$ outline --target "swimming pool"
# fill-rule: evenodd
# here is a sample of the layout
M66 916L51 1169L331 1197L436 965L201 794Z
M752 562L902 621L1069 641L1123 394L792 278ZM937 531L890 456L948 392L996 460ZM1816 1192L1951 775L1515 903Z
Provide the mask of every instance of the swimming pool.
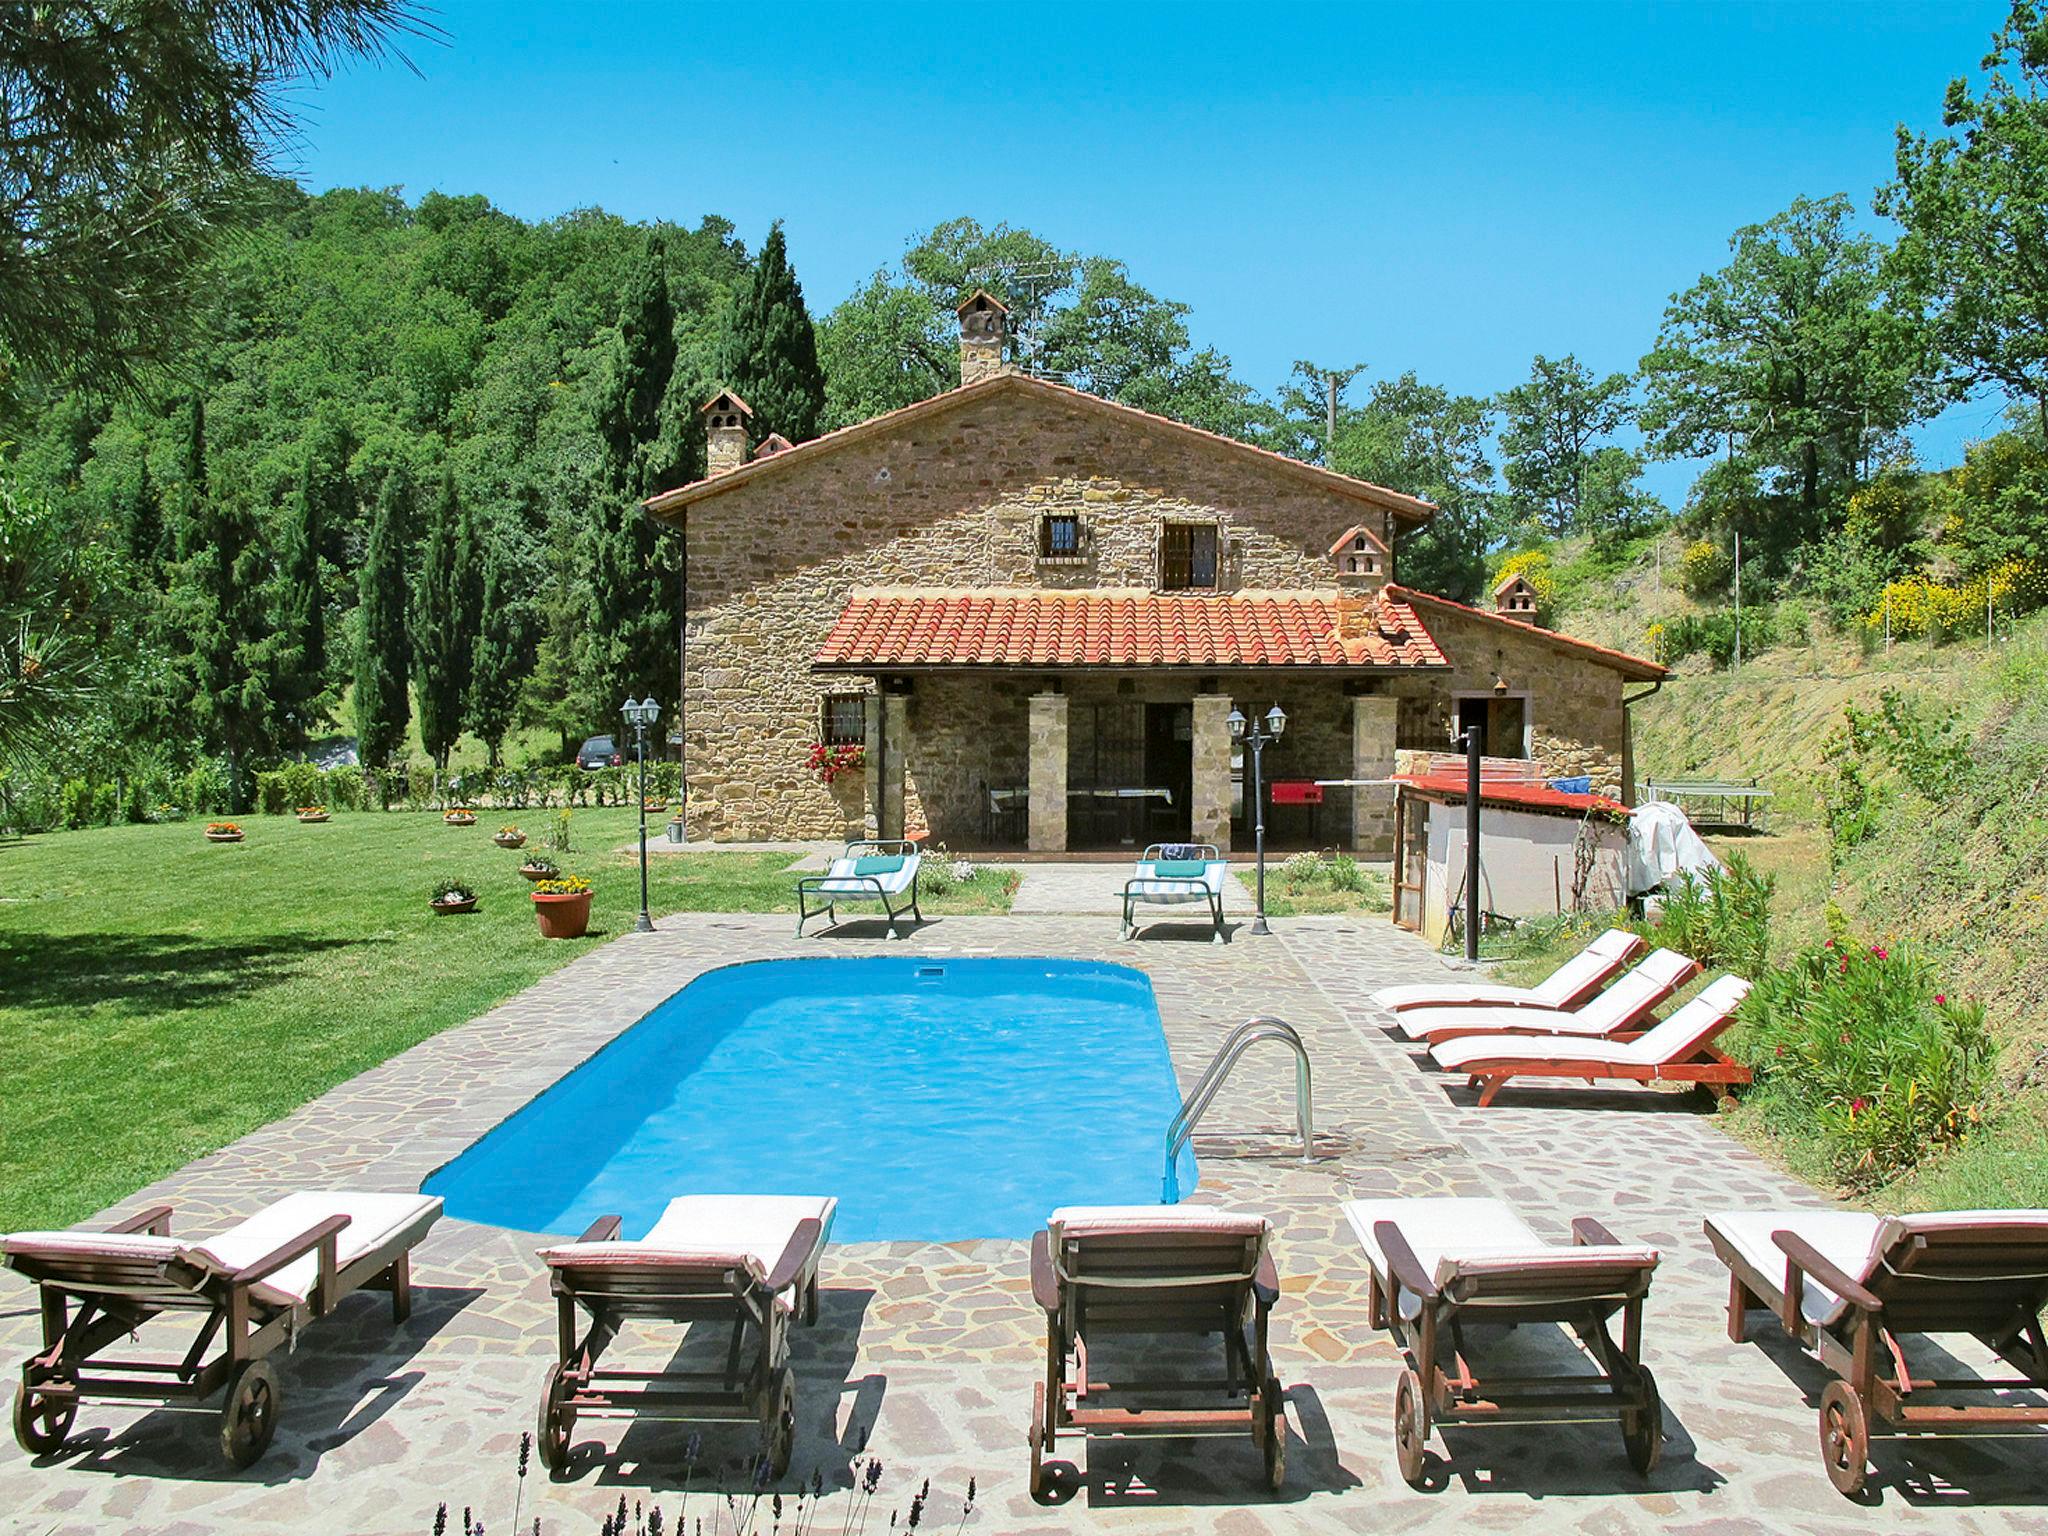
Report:
M838 1196L835 1241L1024 1238L1062 1203L1154 1203L1160 1198L1164 1131L1180 1101L1150 980L1127 966L1057 960L975 959L938 962L891 958L773 960L707 971L430 1177L423 1186L459 1218L535 1232L578 1233L601 1214L621 1215L626 1237L642 1236L672 1196L696 1193L806 1193ZM1176 1170L1178 1189L1195 1187L1195 1158L1184 1150Z

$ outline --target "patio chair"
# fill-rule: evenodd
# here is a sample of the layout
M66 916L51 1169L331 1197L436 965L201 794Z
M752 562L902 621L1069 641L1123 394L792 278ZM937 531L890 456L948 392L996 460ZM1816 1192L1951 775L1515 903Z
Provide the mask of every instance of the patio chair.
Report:
M5 1263L38 1285L43 1347L23 1365L14 1405L14 1435L30 1455L47 1455L60 1449L81 1406L94 1398L195 1406L225 1386L217 1433L222 1454L236 1468L251 1466L271 1443L282 1397L268 1357L281 1343L295 1346L301 1331L359 1288L388 1289L395 1323L410 1313L410 1253L442 1214L441 1199L413 1194L302 1192L286 1196L219 1234L204 1239L174 1238L171 1205L153 1206L102 1231L36 1231L0 1236ZM94 1358L110 1345L124 1343L148 1321L166 1312L198 1315L199 1328L188 1349L151 1360ZM221 1351L209 1363L204 1357L217 1338Z
M1508 1204L1485 1198L1419 1198L1348 1202L1343 1208L1369 1262L1368 1321L1393 1333L1411 1361L1395 1389L1394 1436L1400 1473L1412 1485L1424 1482L1427 1440L1434 1425L1617 1421L1631 1466L1647 1475L1660 1459L1664 1420L1655 1380L1640 1362L1643 1305L1660 1256L1654 1248L1622 1245L1595 1219L1583 1216L1571 1222L1572 1247L1547 1245ZM1521 1370L1482 1373L1473 1363L1467 1324L1515 1325L1549 1322L1572 1330L1595 1367L1546 1376ZM1619 1343L1608 1329L1617 1312L1623 1317Z
M818 1319L818 1264L837 1206L829 1197L693 1195L673 1199L644 1239L619 1241L620 1218L600 1217L577 1241L542 1250L558 1312L558 1357L545 1378L539 1411L538 1445L542 1461L553 1474L565 1470L574 1426L579 1417L637 1415L698 1422L755 1424L759 1429L762 1458L774 1479L786 1474L794 1442L795 1384L788 1360L788 1322L800 1310L807 1325ZM628 1319L727 1326L732 1330L721 1371L602 1371L598 1360ZM579 1339L578 1309L591 1319Z
M1072 1206L1055 1211L1032 1245L1032 1289L1048 1325L1045 1376L1035 1389L1030 1438L1030 1489L1035 1497L1045 1489L1045 1462L1062 1431L1083 1435L1192 1436L1249 1432L1263 1454L1266 1482L1276 1492L1284 1482L1286 1433L1282 1388L1271 1372L1267 1319L1280 1291L1269 1251L1270 1225L1263 1217L1201 1206ZM1103 1380L1100 1360L1091 1360L1090 1345L1118 1334L1205 1339L1221 1335L1223 1354L1221 1378L1147 1376L1120 1382Z
M1496 984L1457 981L1402 985L1379 989L1369 996L1374 1005L1389 1011L1451 1007L1501 1006L1569 1010L1580 1008L1646 946L1640 937L1626 929L1610 928L1534 987L1522 988Z
M1467 1073L1470 1086L1482 1089L1478 1107L1490 1106L1502 1086L1515 1077L1557 1077L1596 1080L1673 1081L1727 1088L1750 1083L1751 1071L1714 1048L1712 1042L1726 1029L1751 987L1746 980L1729 974L1716 980L1671 1017L1638 1036L1590 1039L1503 1033L1471 1036L1431 1046L1430 1056L1443 1070Z
M1702 967L1689 957L1668 949L1658 949L1603 991L1573 1010L1507 1006L1415 1008L1395 1016L1395 1025L1408 1039L1436 1044L1475 1035L1515 1033L1608 1038L1642 1030L1652 1020L1655 1010L1698 976Z
M1223 891L1228 865L1214 844L1149 844L1138 861L1135 875L1125 883L1122 901L1122 939L1135 939L1138 929L1135 912L1138 905L1179 905L1201 903L1207 906L1212 926L1212 944L1227 943L1223 920Z
M848 842L843 855L833 861L826 874L802 876L797 883L800 913L796 936L801 937L809 916L826 915L835 926L837 905L849 902L880 902L887 918L887 938L898 939L897 918L907 910L919 924L923 923L917 897L921 854L916 843L900 840Z
M1821 1454L1828 1477L1841 1494L1855 1497L1866 1484L1872 1423L1906 1433L2005 1431L2048 1422L2048 1405L2012 1399L2010 1392L2048 1389L2048 1338L2043 1338L2042 1311L2048 1304L2048 1209L1944 1212L1892 1217L1836 1209L1737 1213L1707 1218L1704 1232L1731 1274L1726 1324L1731 1341L1743 1342L1749 1310L1763 1307L1834 1376L1821 1392L1818 1421ZM1926 1378L1911 1373L1901 1340L1904 1335L1972 1334L2020 1374L2015 1378ZM1955 1400L1988 1393L1990 1403Z

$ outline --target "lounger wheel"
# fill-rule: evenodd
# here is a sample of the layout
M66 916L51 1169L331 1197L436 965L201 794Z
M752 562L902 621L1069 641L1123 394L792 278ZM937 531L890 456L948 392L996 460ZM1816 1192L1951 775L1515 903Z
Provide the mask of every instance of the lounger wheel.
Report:
M1637 1386L1642 1398L1641 1406L1623 1409L1620 1422L1629 1462L1638 1474L1648 1476L1660 1461L1663 1441L1663 1415L1660 1396L1651 1372L1645 1368L1637 1371Z
M1829 1480L1838 1491L1849 1498L1860 1494L1865 1486L1870 1442L1867 1416L1862 1403L1845 1381L1831 1381L1822 1393L1819 1414L1819 1426L1822 1455Z
M37 1456L50 1454L61 1448L76 1417L77 1399L69 1395L61 1395L33 1389L24 1384L18 1384L13 1406L13 1424L15 1437L24 1451Z
M1261 1393L1261 1408L1258 1423L1267 1485L1275 1494L1282 1490L1285 1478L1285 1458L1287 1431L1282 1390L1277 1378L1268 1378Z
M219 1439L223 1457L236 1469L247 1468L263 1455L274 1435L282 1395L274 1372L267 1362L254 1360L242 1363L230 1376L220 1416Z
M1041 1380L1034 1387L1033 1414L1028 1436L1030 1449L1029 1493L1035 1499L1042 1497L1046 1484L1045 1455L1051 1445L1046 1387Z
M1412 1486L1419 1487L1423 1485L1426 1457L1426 1432L1423 1416L1423 1396L1420 1378L1414 1370L1403 1371L1396 1390L1394 1409L1394 1435L1398 1466L1403 1479Z
M793 1455L795 1427L795 1387L793 1373L786 1366L779 1369L771 1380L762 1414L762 1458L766 1465L770 1481L780 1481L787 1474Z
M541 1460L550 1473L558 1475L566 1469L570 1442L575 1420L575 1409L570 1401L571 1390L561 1365L557 1363L550 1367L544 1382L538 1418L537 1444Z

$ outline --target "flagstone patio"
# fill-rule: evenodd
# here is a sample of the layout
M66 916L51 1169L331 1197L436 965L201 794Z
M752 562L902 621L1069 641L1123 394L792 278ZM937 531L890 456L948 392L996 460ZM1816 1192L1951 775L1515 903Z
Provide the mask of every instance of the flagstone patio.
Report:
M1317 1161L1303 1166L1289 1145L1293 1074L1281 1053L1248 1056L1198 1137L1205 1198L1270 1212L1285 1295L1273 1321L1293 1432L1286 1492L1265 1495L1250 1440L1076 1447L1074 1472L1049 1507L1027 1497L1024 1429L1043 1344L1022 1242L841 1245L827 1252L821 1324L796 1334L800 1475L823 1474L826 1530L841 1529L859 1446L885 1465L873 1526L930 1479L929 1529L953 1529L970 1478L979 1493L967 1530L1260 1532L1442 1529L2043 1531L2048 1462L2038 1439L1879 1443L1875 1497L1860 1507L1835 1495L1819 1467L1812 1405L1824 1377L1765 1326L1763 1345L1730 1345L1721 1329L1725 1278L1698 1230L1703 1211L1820 1203L1820 1197L1725 1137L1695 1098L1635 1087L1527 1089L1484 1112L1389 1038L1363 996L1378 985L1439 975L1441 961L1381 919L1286 919L1271 937L1211 946L1198 926L1162 926L1121 945L1109 900L1098 915L935 919L895 946L866 922L793 942L786 917L682 916L600 947L486 1016L431 1040L122 1203L175 1203L181 1232L206 1232L295 1186L409 1188L702 970L734 961L800 954L1057 955L1123 961L1152 977L1178 1073L1191 1085L1223 1031L1252 1011L1280 1014L1302 1031L1316 1066ZM708 1515L705 1468L684 1466L684 1433L657 1422L583 1424L569 1479L513 1473L553 1345L553 1316L533 1236L446 1219L416 1257L414 1317L394 1333L382 1297L356 1296L279 1362L285 1404L275 1446L249 1472L229 1473L215 1455L212 1417L88 1406L63 1453L41 1461L0 1451L0 1529L42 1532L428 1532L437 1502L473 1507L493 1533L518 1528L591 1533L620 1497L662 1505L671 1530L688 1479L691 1515ZM1662 1385L1670 1440L1651 1479L1631 1473L1612 1425L1454 1431L1432 1491L1411 1491L1395 1472L1389 1424L1399 1353L1365 1322L1363 1270L1337 1207L1346 1197L1494 1193L1561 1240L1571 1215L1588 1214L1666 1254L1651 1300L1645 1355ZM0 1352L18 1362L36 1338L32 1293L0 1275ZM747 1436L710 1429L704 1458L744 1456ZM1545 1330L1522 1329L1513 1348L1555 1349ZM649 1342L639 1352L658 1365L671 1350Z

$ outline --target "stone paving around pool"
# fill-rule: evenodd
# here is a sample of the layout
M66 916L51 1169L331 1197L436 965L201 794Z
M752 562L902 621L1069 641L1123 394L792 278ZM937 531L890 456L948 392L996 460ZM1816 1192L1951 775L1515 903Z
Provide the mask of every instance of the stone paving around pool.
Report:
M1418 1068L1364 999L1375 986L1441 975L1441 961L1380 918L1289 918L1271 938L1211 946L1198 926L1165 924L1121 945L1113 915L936 919L892 946L873 922L794 942L786 917L682 916L600 947L484 1017L448 1031L134 1196L109 1216L163 1200L178 1206L178 1231L203 1234L295 1187L408 1189L702 970L734 961L799 954L1038 955L1121 960L1153 978L1179 1076L1191 1086L1223 1032L1251 1012L1278 1013L1300 1029L1316 1064L1317 1161L1304 1167L1291 1147L1292 1062L1272 1046L1247 1056L1199 1136L1204 1198L1270 1214L1284 1294L1273 1321L1293 1438L1286 1491L1264 1494L1251 1440L1060 1444L1074 1468L1049 1506L1027 1496L1025 1429L1043 1347L1023 1242L837 1245L826 1254L821 1323L796 1333L800 1475L823 1475L822 1531L842 1529L863 1447L885 1467L870 1529L930 1479L926 1529L953 1530L970 1478L979 1492L967 1531L1295 1532L1417 1530L2048 1531L2048 1446L2039 1438L1877 1443L1874 1499L1858 1506L1834 1494L1818 1462L1813 1404L1825 1377L1764 1323L1763 1344L1731 1345L1721 1326L1726 1279L1699 1232L1712 1210L1821 1204L1820 1197L1725 1137L1695 1098L1634 1086L1511 1090L1483 1113L1461 1087ZM671 1530L689 1477L688 1517L710 1516L705 1469L684 1466L685 1430L655 1421L581 1421L569 1478L514 1477L520 1435L532 1427L555 1324L534 1236L445 1219L418 1251L412 1321L393 1331L382 1296L355 1296L280 1357L283 1410L275 1445L249 1472L230 1473L215 1452L214 1416L88 1405L59 1455L33 1462L10 1444L0 1456L0 1530L30 1532L428 1532L440 1500L507 1533L518 1489L521 1530L591 1533L619 1500L661 1504ZM1471 1194L1507 1198L1554 1241L1583 1213L1665 1253L1650 1303L1645 1352L1664 1393L1669 1441L1649 1480L1631 1472L1612 1424L1457 1431L1437 1440L1433 1489L1415 1492L1396 1473L1389 1422L1401 1354L1365 1320L1364 1270L1338 1206L1350 1197ZM37 1338L32 1292L0 1275L0 1349L18 1363ZM633 1335L606 1363L660 1367L677 1345L665 1335ZM1527 1327L1477 1347L1558 1357L1561 1334ZM748 1455L750 1434L707 1428L704 1459Z

